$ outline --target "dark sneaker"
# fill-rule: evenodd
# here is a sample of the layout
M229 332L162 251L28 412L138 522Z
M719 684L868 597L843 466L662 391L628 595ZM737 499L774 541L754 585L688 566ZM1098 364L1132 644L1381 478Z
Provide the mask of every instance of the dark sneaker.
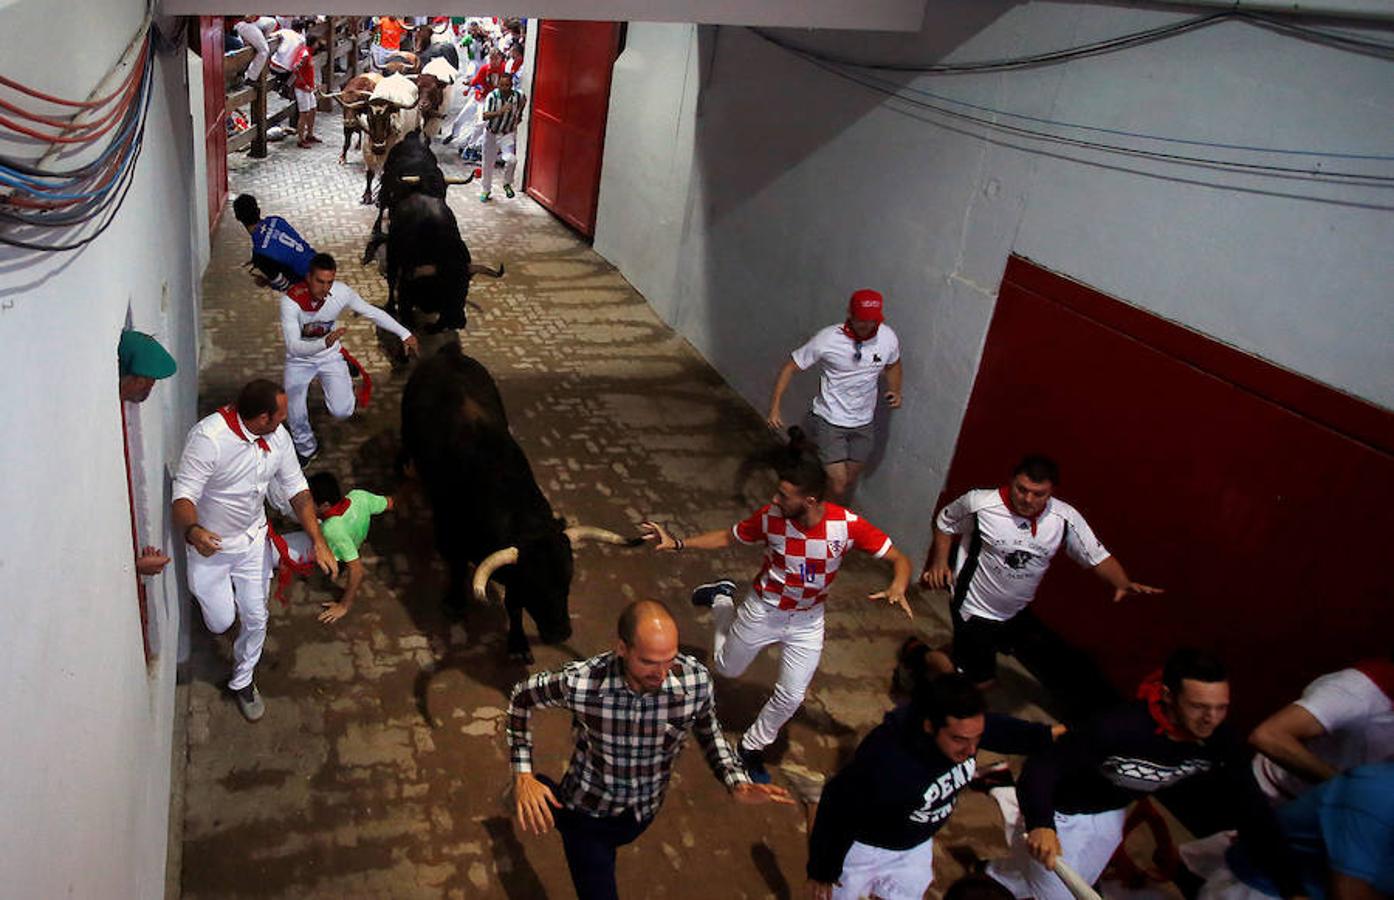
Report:
M826 782L826 776L796 763L787 762L778 766L784 781L793 795L807 806L820 802L822 792Z
M503 186L505 194L507 198L511 199L515 197L515 192L510 184L504 184Z
M759 784L771 784L772 778L765 766L763 750L751 750L741 747L738 751L739 758L752 782Z
M449 145L454 139L455 135L448 135L442 140L442 144Z
M237 704L244 717L250 722L255 722L262 718L265 712L265 704L254 683L252 683L243 688L233 691Z
M297 458L300 466L303 468L315 459L319 454L319 449L317 448L308 454L301 454L297 452Z
M723 596L734 599L736 591L736 584L729 580L722 580L701 585L694 590L691 596L691 601L694 606L703 607L711 607L716 597Z

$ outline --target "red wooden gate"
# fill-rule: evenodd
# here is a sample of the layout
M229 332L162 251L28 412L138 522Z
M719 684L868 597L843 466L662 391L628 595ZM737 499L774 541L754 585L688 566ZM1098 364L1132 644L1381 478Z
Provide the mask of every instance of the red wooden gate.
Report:
M1004 482L1014 462L1026 452L1045 452L1061 463L1060 497L1078 508L1134 579L1166 588L1167 594L1111 603L1111 589L1060 555L1032 607L1052 626L1096 658L1118 688L1128 690L1172 648L1184 644L1217 651L1233 671L1236 718L1245 725L1291 701L1310 678L1394 647L1394 621L1387 612L1394 582L1384 535L1390 516L1384 505L1394 478L1394 415L1013 257L1008 266L948 478L947 496Z
M594 231L612 66L619 52L620 24L612 22L542 20L539 25L533 93L526 181L528 194L568 224L590 238Z
M210 231L215 227L225 205L228 191L226 113L226 91L223 68L224 48L224 17L200 16L200 53L202 60L204 87L205 140L207 160L209 227Z

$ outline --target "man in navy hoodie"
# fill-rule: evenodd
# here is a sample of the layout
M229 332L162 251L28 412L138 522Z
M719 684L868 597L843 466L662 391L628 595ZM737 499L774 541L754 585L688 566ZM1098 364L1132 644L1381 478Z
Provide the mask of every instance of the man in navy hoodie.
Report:
M846 900L871 895L884 900L921 900L932 879L932 838L952 814L958 794L975 776L977 747L1005 753L1024 754L1040 752L1052 745L1053 727L985 712L984 700L975 685L961 674L947 674L917 686L910 703L895 709L862 741L852 762L824 787L811 834L807 871L814 897Z
M1273 877L1285 897L1301 896L1304 891L1272 812L1254 779L1245 748L1225 720L1230 703L1229 680L1224 665L1208 654L1190 648L1173 651L1162 670L1142 682L1137 700L1095 716L1051 747L1027 760L1016 789L1022 817L1010 826L1013 855L990 864L987 872L1020 898L1033 897L1037 900L1072 900L1072 896L1051 870L1061 857L1089 884L1097 880L1123 839L1127 807L1137 798L1154 794L1165 802L1167 790L1194 777L1214 778L1213 804L1232 812L1242 836L1257 848L1260 866Z

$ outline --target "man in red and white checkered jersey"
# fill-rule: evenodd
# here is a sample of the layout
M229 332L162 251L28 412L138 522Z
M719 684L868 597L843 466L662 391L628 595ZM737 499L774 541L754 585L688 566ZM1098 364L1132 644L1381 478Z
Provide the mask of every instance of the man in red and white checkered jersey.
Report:
M905 595L910 579L910 562L881 530L851 511L823 499L827 484L827 473L815 457L795 451L777 469L779 487L771 502L732 528L707 532L687 539L675 538L658 523L644 522L647 537L656 541L655 550L716 549L729 546L733 539L745 544L766 544L764 564L738 607L735 602L738 586L727 579L698 587L691 598L694 605L712 607L715 630L713 660L715 671L726 677L739 677L764 647L775 644L781 647L780 670L773 693L740 741L739 754L754 781L769 782L762 753L800 706L820 658L824 636L824 602L844 556L854 548L892 562L895 575L886 590L869 595L868 599L888 601L913 617Z

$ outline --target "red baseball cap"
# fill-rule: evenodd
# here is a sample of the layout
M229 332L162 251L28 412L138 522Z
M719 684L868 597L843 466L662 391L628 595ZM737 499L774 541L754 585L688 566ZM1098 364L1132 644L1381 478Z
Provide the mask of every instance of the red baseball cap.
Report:
M850 318L854 320L880 322L884 321L883 310L883 298L880 292L869 289L862 289L854 292L850 297L848 312Z

